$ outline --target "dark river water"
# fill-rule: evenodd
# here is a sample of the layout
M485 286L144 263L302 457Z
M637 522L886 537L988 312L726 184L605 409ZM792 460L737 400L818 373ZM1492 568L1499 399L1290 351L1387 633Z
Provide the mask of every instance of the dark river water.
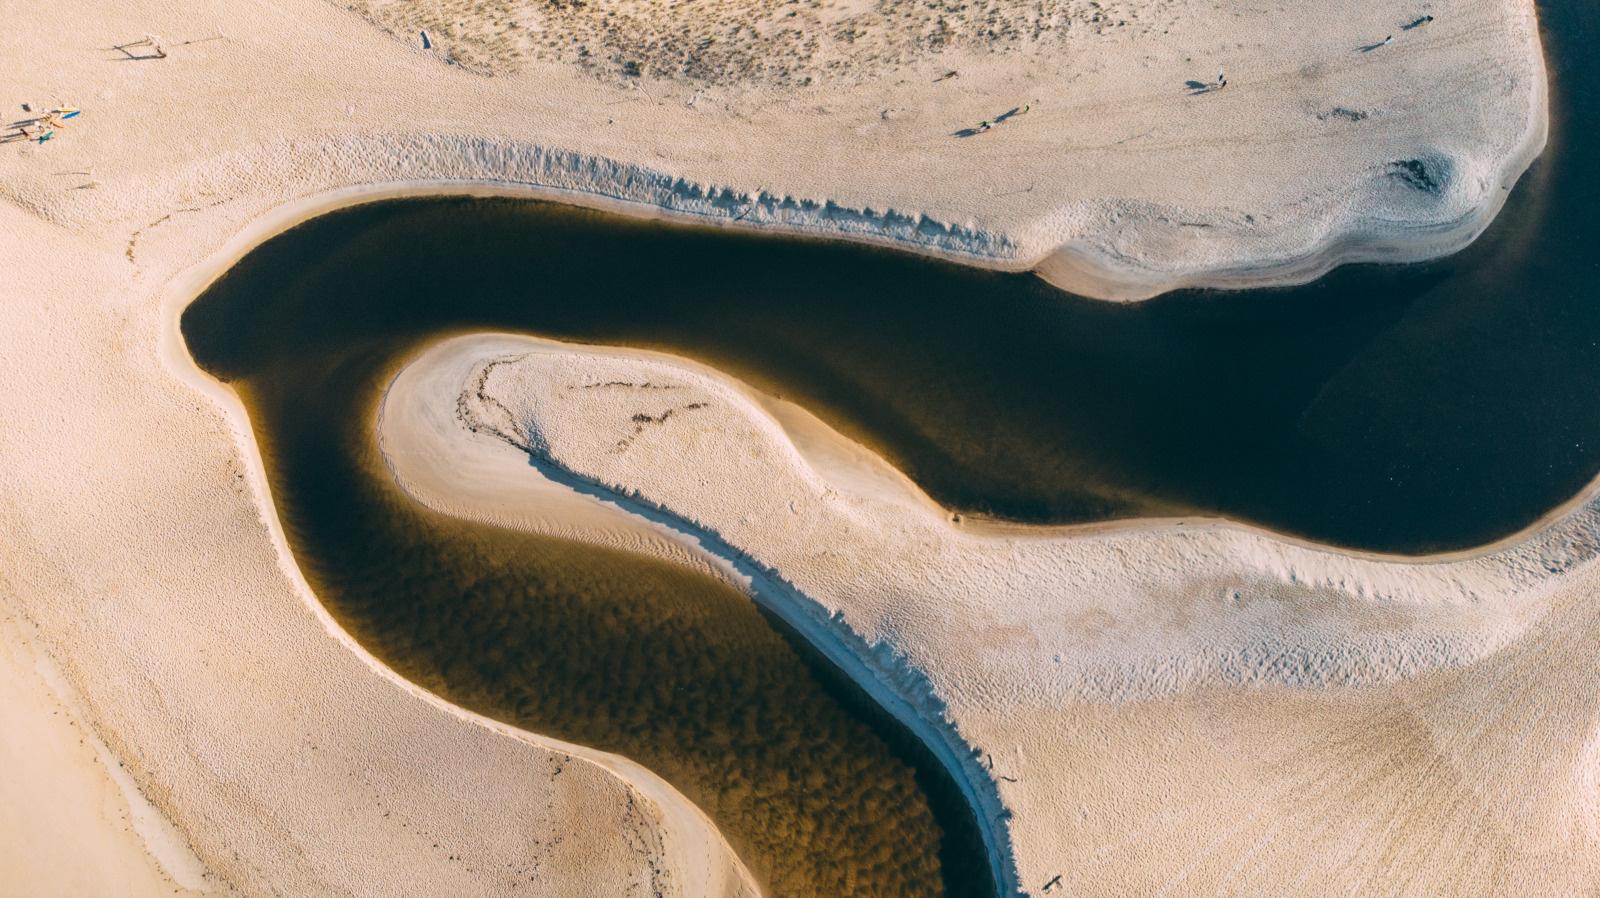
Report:
M540 202L454 198L383 202L337 211L276 237L239 264L188 316L192 323L227 321L200 359L225 377L262 369L281 341L306 354L381 331L394 340L473 328L525 331L564 339L651 347L696 357L803 405L880 452L950 508L1026 521L1062 523L1175 514L1220 515L1348 547L1407 552L1469 547L1517 531L1580 490L1600 469L1600 302L1594 301L1596 158L1592 133L1558 122L1555 152L1535 164L1488 235L1461 254L1432 265L1347 267L1304 288L1237 293L1183 292L1140 304L1116 305L1067 296L1029 275L982 272L877 249L640 221ZM1560 91L1591 93L1589 82L1568 82Z
M187 308L181 326L196 361L242 394L298 561L327 607L367 646L407 676L461 704L535 731L621 753L648 765L706 809L776 896L993 895L984 850L961 793L919 743L811 650L736 591L667 565L597 548L448 520L398 496L375 455L372 426L380 390L408 354L438 336L483 328L660 349L698 358L802 405L881 452L949 508L1032 522L1086 522L1145 515L1216 514L1343 546L1410 553L1475 546L1518 530L1579 491L1600 469L1600 244L1597 240L1596 11L1593 1L1542 8L1553 87L1553 139L1488 233L1462 254L1426 266L1349 266L1306 287L1241 293L1184 292L1126 307L1070 297L1027 275L986 273L862 246L757 236L620 217L533 201L447 198L378 202L334 212L266 241Z

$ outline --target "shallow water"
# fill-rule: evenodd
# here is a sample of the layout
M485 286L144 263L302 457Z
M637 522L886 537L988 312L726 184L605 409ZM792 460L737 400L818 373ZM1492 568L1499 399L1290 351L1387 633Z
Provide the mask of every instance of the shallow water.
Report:
M336 212L276 237L252 253L185 311L183 329L195 358L245 397L294 551L321 599L368 647L407 676L462 704L525 728L635 757L703 806L777 896L992 894L981 843L960 793L916 740L743 596L703 577L616 552L461 523L431 513L395 493L374 454L372 413L382 384L403 356L427 339L471 329L521 330L566 339L653 347L696 357L803 405L882 452L948 506L1032 521L1085 521L1150 514L1215 513L1347 546L1411 552L1476 545L1516 530L1580 490L1600 469L1600 305L1590 295L1600 268L1591 213L1596 204L1595 53L1565 51L1600 39L1593 1L1542 8L1555 89L1551 149L1526 177L1489 233L1463 254L1429 266L1345 268L1309 287L1238 294L1188 292L1129 307L1077 300L1026 276L978 272L868 248L717 232L524 201L437 199L377 203Z

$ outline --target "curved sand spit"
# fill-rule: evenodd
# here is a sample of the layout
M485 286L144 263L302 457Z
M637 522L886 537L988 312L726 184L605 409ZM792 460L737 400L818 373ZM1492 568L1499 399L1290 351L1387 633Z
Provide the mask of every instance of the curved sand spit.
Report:
M1177 283L1241 284L1308 277L1343 257L1416 258L1450 250L1478 233L1544 140L1544 77L1531 5L1519 0L1433 1L1434 22L1376 53L1356 51L1417 14L1402 2L1236 9L1181 2L1155 4L1161 38L1078 32L1046 56L958 51L864 84L787 92L610 81L548 65L488 80L390 38L333 4L74 0L19 10L0 39L8 57L28 61L0 76L7 102L76 103L86 114L49 145L0 145L1 359L0 599L8 653L6 752L60 743L57 793L8 791L9 804L49 803L28 831L80 846L71 864L19 841L2 862L34 894L215 892L325 894L624 892L632 884L690 895L739 892L743 874L703 819L637 767L530 736L460 713L389 675L332 627L289 560L241 408L190 366L174 333L177 308L258 238L379 184L538 192L745 225L874 240L1002 268L1040 267L1050 279L1105 297L1138 297ZM1369 567L1226 528L1087 536L1067 555L1018 548L1053 594L1104 587L1103 608L1050 618L1047 602L981 610L984 644L940 646L931 596L894 612L866 598L845 622L923 675L966 741L992 756L1022 888L1035 892L1056 872L1078 893L1133 880L1184 892L1201 876L1273 892L1267 871L1348 884L1380 867L1440 871L1432 884L1581 882L1592 873L1591 828L1593 671L1584 652L1588 541L1573 536L1432 579L1401 565ZM921 540L941 531L901 488L870 488L871 506ZM1449 843L1482 849L1448 869L1421 824L1460 825L1470 807L1480 823ZM1239 591L1245 613L1269 620L1267 645L1203 602ZM106 49L151 32L165 36L167 59L133 63ZM1382 787L1351 790L1309 778L1344 758ZM1028 101L1030 114L971 139L953 132ZM1183 85L1221 67L1230 73L1226 90L1191 97ZM1281 688L1318 680L1379 686L1322 694ZM853 571L888 589L911 562ZM1221 683L1258 686L1249 702L1211 702ZM836 593L800 572L794 582L825 607ZM1327 644L1348 646L1348 664L1307 654ZM714 527L756 558L774 549ZM622 821L561 840L576 821ZM859 466L835 463L827 475L849 485ZM1422 163L1422 190L1394 162ZM1370 593L1355 602L1334 586L1342 579ZM687 520L701 513L660 497Z
M886 465L807 415L687 361L641 352L570 347L525 337L488 335L450 339L423 354L396 379L385 400L379 439L396 479L420 501L448 513L680 558L696 554L792 621L938 747L982 814L1003 874L1034 890L1060 873L1072 894L1206 892L1232 882L1246 894L1301 893L1309 876L1331 895L1383 881L1385 894L1498 893L1520 883L1579 888L1595 883L1595 748L1600 745L1600 687L1590 646L1600 618L1589 606L1600 553L1600 502L1588 501L1511 546L1430 563L1357 557L1295 544L1233 524L1182 522L1072 532L1042 528L975 529L953 521Z

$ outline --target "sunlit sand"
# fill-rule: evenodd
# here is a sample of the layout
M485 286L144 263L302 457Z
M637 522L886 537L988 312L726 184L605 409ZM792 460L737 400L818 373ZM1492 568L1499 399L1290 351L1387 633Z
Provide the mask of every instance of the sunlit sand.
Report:
M300 568L275 502L257 429L235 391L196 366L178 325L183 308L253 246L310 216L373 196L468 192L538 197L725 227L861 241L1042 278L1094 298L1131 302L1184 286L1243 288L1308 282L1346 261L1423 262L1457 252L1485 232L1550 134L1539 18L1527 0L1220 5L1182 0L1022 4L540 3L68 0L17 6L0 40L0 265L6 280L0 310L0 805L0 890L9 895L760 895L766 886L706 811L638 760L507 723L409 679L339 624ZM1582 495L1505 543L1420 562L1338 551L1215 520L1147 521L1078 529L1000 527L955 519L899 471L800 407L706 366L661 354L479 333L433 343L390 386L369 432L403 494L434 511L661 559L742 591L845 674L934 755L979 822L983 862L1006 894L1581 894L1597 887L1596 508ZM583 379L672 381L689 400L664 404L637 390L567 391ZM482 394L465 387L500 359Z

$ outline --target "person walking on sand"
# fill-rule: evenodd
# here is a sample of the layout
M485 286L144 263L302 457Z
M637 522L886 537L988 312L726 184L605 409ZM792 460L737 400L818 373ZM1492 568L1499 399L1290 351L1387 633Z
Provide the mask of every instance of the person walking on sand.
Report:
M1224 71L1220 67L1217 79L1216 89L1221 89L1225 87L1227 82Z

